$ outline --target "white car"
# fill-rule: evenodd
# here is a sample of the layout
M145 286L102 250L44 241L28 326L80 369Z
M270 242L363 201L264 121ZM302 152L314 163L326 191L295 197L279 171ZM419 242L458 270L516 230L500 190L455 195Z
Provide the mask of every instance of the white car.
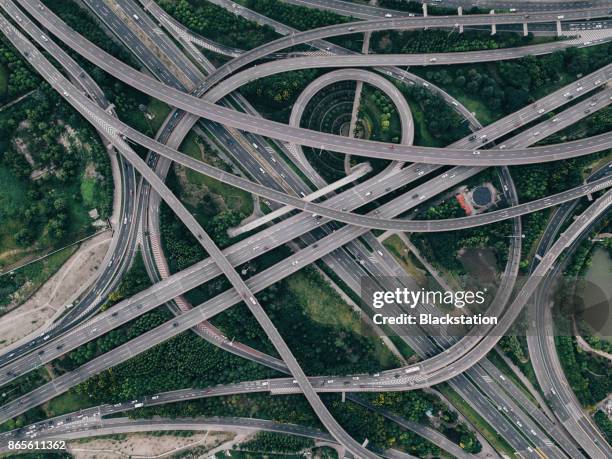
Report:
M386 18L392 18L392 14L388 13L387 13L383 16Z

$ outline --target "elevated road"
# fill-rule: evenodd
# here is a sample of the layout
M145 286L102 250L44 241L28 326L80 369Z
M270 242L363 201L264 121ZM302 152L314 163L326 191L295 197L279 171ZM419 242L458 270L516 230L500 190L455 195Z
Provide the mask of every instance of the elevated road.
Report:
M324 74L313 81L303 90L293 104L288 124L295 127L299 127L300 121L308 103L314 95L327 86L344 81L356 81L369 84L377 88L385 94L394 104L399 118L401 131L401 143L411 145L414 140L414 123L411 110L404 96L394 84L377 74L362 69L343 69ZM324 185L323 180L310 164L306 157L300 145L292 145L290 149L306 174L311 181L320 187Z
M355 441L332 416L319 397L278 331L261 306L251 290L207 233L203 229L194 217L167 187L164 183L132 149L123 141L112 127L97 117L95 113L87 113L87 107L92 105L87 97L80 95L87 101L85 106L81 106L81 111L89 121L106 133L106 137L150 184L179 217L214 261L252 313L268 337L300 387L319 419L333 437L353 454L358 457L375 459L377 456ZM57 84L62 80L69 85L67 80L39 53L30 45L32 53L30 61L50 84ZM2 17L0 21L0 26L7 37L13 42L21 41L21 45L28 44L24 37ZM177 321L187 316L177 317Z
M60 20L45 9L41 10L30 0L18 0L32 15L66 44L96 65L128 84L152 96L191 113L235 128L289 142L361 156L399 161L409 161L434 164L497 165L526 164L564 159L588 154L606 149L612 146L612 134L604 134L580 141L527 149L506 150L502 153L476 150L458 150L450 148L415 147L360 140L298 128L294 128L278 123L256 117L202 101L196 97L171 88L137 71L104 52L69 28ZM116 126L117 130L141 145L143 135L126 126ZM610 69L606 68L602 73L602 82L608 81ZM2 7L8 10L12 3L8 0L2 0Z
M594 426L588 415L584 413L582 407L570 388L558 357L555 345L550 295L554 290L554 285L565 263L560 260L548 271L528 307L528 320L527 341L529 353L538 383L547 400L553 408L553 412L559 421L579 444L592 455L600 454L607 443L598 428ZM568 220L578 201L574 201L561 205L551 219L539 244L537 253L541 257L548 251L561 228ZM592 180L612 172L612 164L608 164L590 175L587 180ZM565 258L567 260L576 247L589 236L589 231L585 231L574 241ZM611 454L609 449L603 453ZM538 263L534 263L532 270Z
M449 175L451 176L455 174L449 173L451 174L446 174L440 178L442 179L441 180L446 182L450 181L448 180L453 178L454 177L449 177ZM185 272L185 273L184 277L188 279L189 279L189 272ZM262 244L260 244L258 245L252 247L258 247L261 249ZM168 289L169 290L165 290L172 295L172 290ZM401 197L396 200L396 202L402 201ZM263 235L264 237L268 237L266 232ZM187 284L193 286L198 285L196 284ZM176 293L174 293L174 295L169 297L171 298L174 296L176 296ZM313 225L315 223L311 221L311 225ZM404 204L403 204L405 207L405 200L404 198ZM306 220L308 219L304 219L302 216L302 220ZM35 362L39 360L37 359L33 360L35 361ZM157 289L153 289L154 293L156 290ZM65 350L64 349L61 353L65 352ZM265 248L265 243L263 245ZM180 276L178 277L182 277L184 276ZM358 199L357 202L358 204ZM46 357L48 358L47 355ZM554 124L553 122L552 124ZM388 183L390 183L389 181ZM416 191L418 191L417 189ZM356 198L355 196L354 198ZM302 266L301 264L300 266ZM190 288L192 288L191 286ZM188 289L187 287L186 289ZM184 289L183 291L185 291ZM60 350L62 350L61 348ZM414 172L413 173L414 175ZM180 294L180 291L179 292Z
M262 58L269 54L294 46L331 37L384 30L411 30L427 28L453 28L464 26L515 24L530 24L556 22L559 15L563 15L567 21L610 16L609 7L600 7L589 9L568 10L560 12L540 12L528 15L520 14L451 16L387 18L334 25L292 34L261 46L243 54L222 66L213 73L202 88L206 91L239 68Z
M548 205L544 202L526 204L521 207L516 207L506 215L501 211L497 214L491 213L454 220L434 221L410 221L363 216L331 209L315 203L309 203L285 193L270 189L203 163L158 142L113 118L105 112L95 107L79 92L70 87L58 88L60 92L68 94L68 99L75 107L77 103L85 107L103 123L147 148L167 157L171 160L229 184L274 201L349 224L362 227L416 232L423 231L443 231L469 227L519 215L525 212L531 212L575 198L575 194L570 196L562 193L551 198ZM607 141L612 142L612 133L603 135L580 141L529 149L524 152L535 155L536 151L544 149L555 157L559 156L559 151L564 149L573 155L580 146L591 152L601 150ZM483 150L482 155L490 153L490 157L501 156L514 150L504 150L504 152ZM585 186L584 192L588 194L590 188L598 185L607 186L603 183L598 183ZM402 145L390 145L394 148L413 148ZM357 140L340 137L346 142L357 142ZM608 67L604 71L612 71L612 66ZM443 151L452 151L452 149L439 149ZM469 154L480 158L480 150L478 155ZM43 45L46 41L40 40Z
M322 68L367 67L396 66L426 66L457 65L471 63L490 62L515 59L527 56L535 56L548 54L577 46L573 43L561 41L527 46L478 51L416 54L383 54L347 55L297 57L266 62L231 75L208 91L204 99L213 102L217 101L227 94L254 80L281 73L315 67Z

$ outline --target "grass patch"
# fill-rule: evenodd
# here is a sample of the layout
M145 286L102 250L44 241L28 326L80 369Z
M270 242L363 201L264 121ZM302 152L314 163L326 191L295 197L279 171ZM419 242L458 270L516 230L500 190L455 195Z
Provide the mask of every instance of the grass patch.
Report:
M44 259L26 266L11 273L0 277L0 312L4 312L2 305L13 303L16 305L20 305L33 295L53 274L55 274L71 255L78 249L78 245L72 245Z
M446 384L442 384L436 387L452 404L457 410L461 412L474 427L491 445L495 450L510 457L514 457L514 449L490 426L488 422L484 419L456 392Z
M309 276L300 271L286 279L288 289L300 300L307 314L313 321L332 326L342 335L342 329L361 336L364 332L364 323L360 320L359 316L340 296L327 282L316 282L319 277ZM387 368L395 362L395 358L379 339L372 339L374 346L374 351L383 367Z
M97 182L94 178L90 178L84 177L81 181L80 187L81 195L83 199L83 202L87 208L94 208L96 204L95 196L96 194L96 186Z
M480 122L484 127L499 118L499 116L495 115L491 110L484 105L484 103L476 99L470 97L464 93L457 92L457 100L467 108L471 112L475 114L475 116Z
M147 106L147 112L153 116L153 117L149 122L154 133L156 133L159 129L168 115L172 110L170 106L163 102L156 99L152 99Z
M45 408L45 410L49 417L59 416L65 414L77 411L79 410L93 405L93 404L86 395L76 393L71 390L49 401Z
M186 176L190 184L197 186L204 187L211 193L221 198L229 210L236 210L247 216L253 212L253 200L251 194L245 191L231 186L212 178L190 169L186 169ZM181 151L194 158L219 167L214 157L205 155L203 158L198 142L197 137L194 133L190 133L186 138L181 147Z
M434 138L428 130L425 120L424 114L418 102L410 98L406 98L411 110L415 130L414 139L414 145L437 147L443 146L440 141Z
M494 349L486 357L511 380L524 394L529 400L537 406L539 406L538 402L533 396L529 390L517 376L508 365Z
M417 265L413 260L408 249L397 234L392 236L384 240L383 244L393 255L398 261L404 269L418 284L423 286L427 285L427 279L423 272L423 268Z

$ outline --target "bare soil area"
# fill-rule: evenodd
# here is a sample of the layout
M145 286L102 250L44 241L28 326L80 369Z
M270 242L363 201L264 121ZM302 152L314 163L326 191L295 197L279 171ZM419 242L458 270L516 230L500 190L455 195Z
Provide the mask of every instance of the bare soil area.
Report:
M0 335L2 339L0 348L6 347L32 333L46 324L67 305L80 290L94 281L111 240L111 232L105 232L82 243L80 248L75 253L34 295L20 306L3 316L0 326Z

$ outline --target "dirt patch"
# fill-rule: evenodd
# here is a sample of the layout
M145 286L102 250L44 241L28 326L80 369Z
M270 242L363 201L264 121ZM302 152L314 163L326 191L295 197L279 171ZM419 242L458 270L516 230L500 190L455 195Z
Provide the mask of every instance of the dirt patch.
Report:
M29 165L33 167L35 163L35 162L30 152L28 151L27 146L23 140L23 139L17 137L13 141L14 144L18 152L24 156Z
M59 136L58 141L67 151L71 146L75 146L80 149L85 149L90 151L89 145L86 145L81 142L77 135L77 133L72 127L68 125L64 125L65 131Z
M97 171L95 162L89 161L86 165L84 172L84 177L87 178L92 178L97 179L101 178Z
M0 322L0 334L2 341L0 348L5 347L23 338L48 323L55 314L62 310L83 287L91 284L97 276L99 268L110 243L111 233L105 232L85 242L81 246L55 274L29 299L20 306L3 316Z
M67 445L67 451L71 453L75 459L128 458L155 458L168 457L173 453L198 447L198 452L202 449L202 457L206 457L205 453L234 438L235 434L226 432L207 432L196 432L189 436L180 436L171 434L153 435L145 433L139 433L95 439L95 438L77 441L70 441Z

